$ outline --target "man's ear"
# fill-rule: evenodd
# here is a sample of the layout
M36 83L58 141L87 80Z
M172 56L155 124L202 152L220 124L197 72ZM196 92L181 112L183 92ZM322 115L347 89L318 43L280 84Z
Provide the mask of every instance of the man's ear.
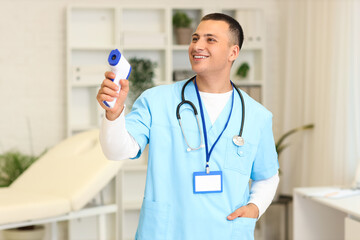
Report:
M230 50L229 61L231 62L235 61L239 54L240 49L238 45L234 45L229 48L231 48Z

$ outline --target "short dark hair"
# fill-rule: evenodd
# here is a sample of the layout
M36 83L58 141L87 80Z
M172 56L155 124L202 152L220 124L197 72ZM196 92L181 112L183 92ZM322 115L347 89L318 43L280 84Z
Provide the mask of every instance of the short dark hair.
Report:
M235 41L235 44L239 46L240 50L241 49L244 39L243 29L242 28L238 21L233 18L232 17L222 13L211 13L202 17L201 21L212 20L219 21L223 21L229 24L229 30L233 36Z

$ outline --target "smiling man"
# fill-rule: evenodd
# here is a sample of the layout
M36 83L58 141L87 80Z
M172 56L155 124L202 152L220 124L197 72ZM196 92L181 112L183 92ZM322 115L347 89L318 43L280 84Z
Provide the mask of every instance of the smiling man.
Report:
M230 79L231 66L238 56L243 42L243 31L238 22L227 15L216 13L204 16L192 37L189 49L189 57L195 77L170 85L155 87L144 92L134 104L132 111L125 118L124 113L124 105L129 89L128 80L121 80L121 92L116 94L117 87L110 79L115 77L113 73L107 72L97 96L98 103L107 111L99 134L104 153L109 159L116 160L139 157L148 143L149 148L147 180L137 233L135 239L140 240L194 240L209 239L213 240L234 239L249 240L253 239L256 220L263 214L273 199L278 183L278 164L272 130L272 114L242 91L235 88ZM116 105L110 109L104 105L102 101L110 101L116 97ZM249 180L253 183L249 189ZM199 120L195 117L200 113Z
M197 73L197 80L200 91L218 93L231 91L232 87L230 83L230 71L232 63L237 57L241 48L238 43L236 44L232 33L229 29L229 25L226 21L209 20L205 20L211 17L211 15L203 18L192 37L192 41L189 47L189 56L193 71Z

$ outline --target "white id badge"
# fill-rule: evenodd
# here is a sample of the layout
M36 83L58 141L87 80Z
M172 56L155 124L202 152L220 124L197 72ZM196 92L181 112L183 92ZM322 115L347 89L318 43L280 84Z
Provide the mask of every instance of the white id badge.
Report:
M222 186L222 171L213 171L208 174L205 172L194 172L193 175L193 190L194 194L203 193L219 193L223 191Z

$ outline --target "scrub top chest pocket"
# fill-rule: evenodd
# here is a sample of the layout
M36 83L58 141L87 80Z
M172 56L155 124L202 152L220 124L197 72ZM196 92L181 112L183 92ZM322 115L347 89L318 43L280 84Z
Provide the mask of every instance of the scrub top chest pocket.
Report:
M242 146L237 146L233 143L232 139L229 139L227 145L226 157L224 165L224 169L227 169L239 172L240 173L246 175L250 175L255 155L256 149L255 145L249 142L250 141L245 141L245 144Z

